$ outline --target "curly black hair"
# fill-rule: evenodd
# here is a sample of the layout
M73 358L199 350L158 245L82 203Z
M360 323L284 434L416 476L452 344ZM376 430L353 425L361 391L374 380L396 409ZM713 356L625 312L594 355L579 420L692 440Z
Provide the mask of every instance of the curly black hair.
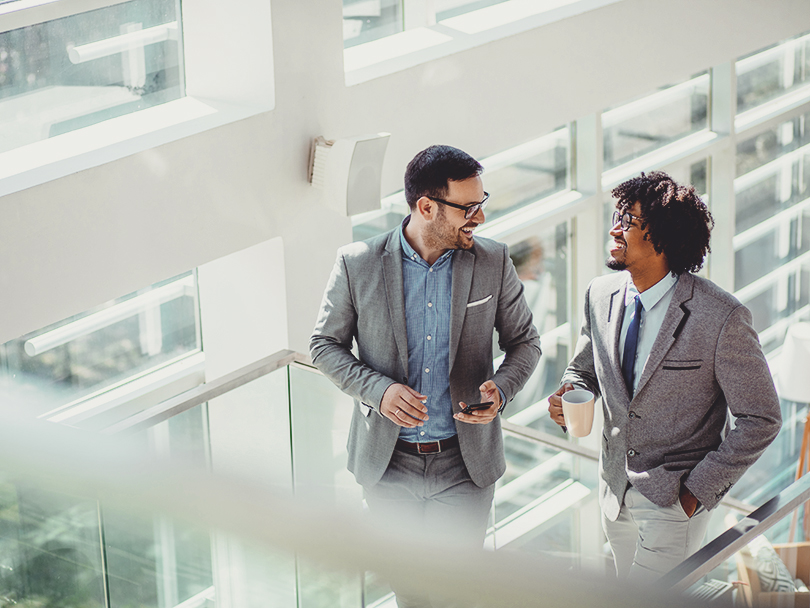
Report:
M694 187L678 185L669 175L660 171L654 171L626 181L612 190L612 195L617 199L616 209L623 213L639 202L641 209L641 229L648 229L644 238L651 242L656 252L664 254L672 273L696 272L702 268L706 254L711 251L709 244L714 221L706 205L697 194Z
M405 194L409 207L413 210L417 201L423 196L439 198L446 197L448 190L448 180L461 181L480 175L483 171L483 166L471 156L459 149L445 145L433 145L420 152L411 160L406 169L405 176Z

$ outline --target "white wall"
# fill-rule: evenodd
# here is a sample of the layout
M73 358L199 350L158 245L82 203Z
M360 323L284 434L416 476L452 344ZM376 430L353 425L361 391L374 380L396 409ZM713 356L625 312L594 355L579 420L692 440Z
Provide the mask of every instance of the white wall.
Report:
M652 90L810 28L810 4L805 0L628 0L356 86L345 87L342 63L341 0L273 0L271 5L276 104L275 110L0 198L0 290L3 312L0 318L0 343L170 276L276 237L283 237L289 347L304 351L337 246L351 240L351 222L328 211L305 181L309 142L313 136L341 137L379 131L392 132L382 179L385 194L400 189L403 167L417 151L433 143L450 143L482 157L538 136L563 123Z

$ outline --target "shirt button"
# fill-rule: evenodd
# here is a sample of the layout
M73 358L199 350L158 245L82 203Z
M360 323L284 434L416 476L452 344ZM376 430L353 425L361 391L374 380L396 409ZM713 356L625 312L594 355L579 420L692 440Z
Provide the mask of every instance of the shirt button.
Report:
M631 411L630 413L629 411L629 418L634 419L636 418L636 416L635 412Z
M432 302L430 302L426 305L429 307L432 307L433 306Z
M425 368L425 373L429 373L430 369L429 368Z
M629 451L628 449L627 455L631 457L636 455L637 454L635 450L631 449Z
M431 335L428 335L427 338L427 340L431 340L432 339Z
M419 435L424 436L425 434L425 432L423 431L419 433L421 434Z

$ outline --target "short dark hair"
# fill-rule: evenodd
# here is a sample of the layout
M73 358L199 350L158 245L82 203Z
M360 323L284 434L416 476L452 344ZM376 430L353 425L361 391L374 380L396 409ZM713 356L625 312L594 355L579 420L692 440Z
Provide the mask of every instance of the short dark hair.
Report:
M671 272L678 274L685 272L696 272L702 268L706 254L711 251L709 244L714 221L707 207L697 194L694 187L678 185L669 175L659 170L626 181L612 190L612 194L617 200L615 208L624 213L638 201L641 208L641 227L648 229L645 238L651 242L656 252L665 254Z
M478 176L483 172L483 166L476 160L468 154L459 149L445 145L433 145L420 152L411 160L406 169L405 176L405 196L409 206L413 210L417 201L424 196L435 198L444 198L448 191L448 180L460 181Z

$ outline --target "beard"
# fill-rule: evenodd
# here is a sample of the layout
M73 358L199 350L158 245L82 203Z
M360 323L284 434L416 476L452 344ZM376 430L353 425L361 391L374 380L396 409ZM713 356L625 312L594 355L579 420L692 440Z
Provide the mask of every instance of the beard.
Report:
M628 269L626 265L623 261L620 261L611 256L605 261L605 266L611 270L620 271Z
M442 250L455 249L470 249L473 245L473 241L462 235L459 229L454 228L446 219L444 208L440 206L437 220L428 224L425 229L423 238L426 246L432 249Z

